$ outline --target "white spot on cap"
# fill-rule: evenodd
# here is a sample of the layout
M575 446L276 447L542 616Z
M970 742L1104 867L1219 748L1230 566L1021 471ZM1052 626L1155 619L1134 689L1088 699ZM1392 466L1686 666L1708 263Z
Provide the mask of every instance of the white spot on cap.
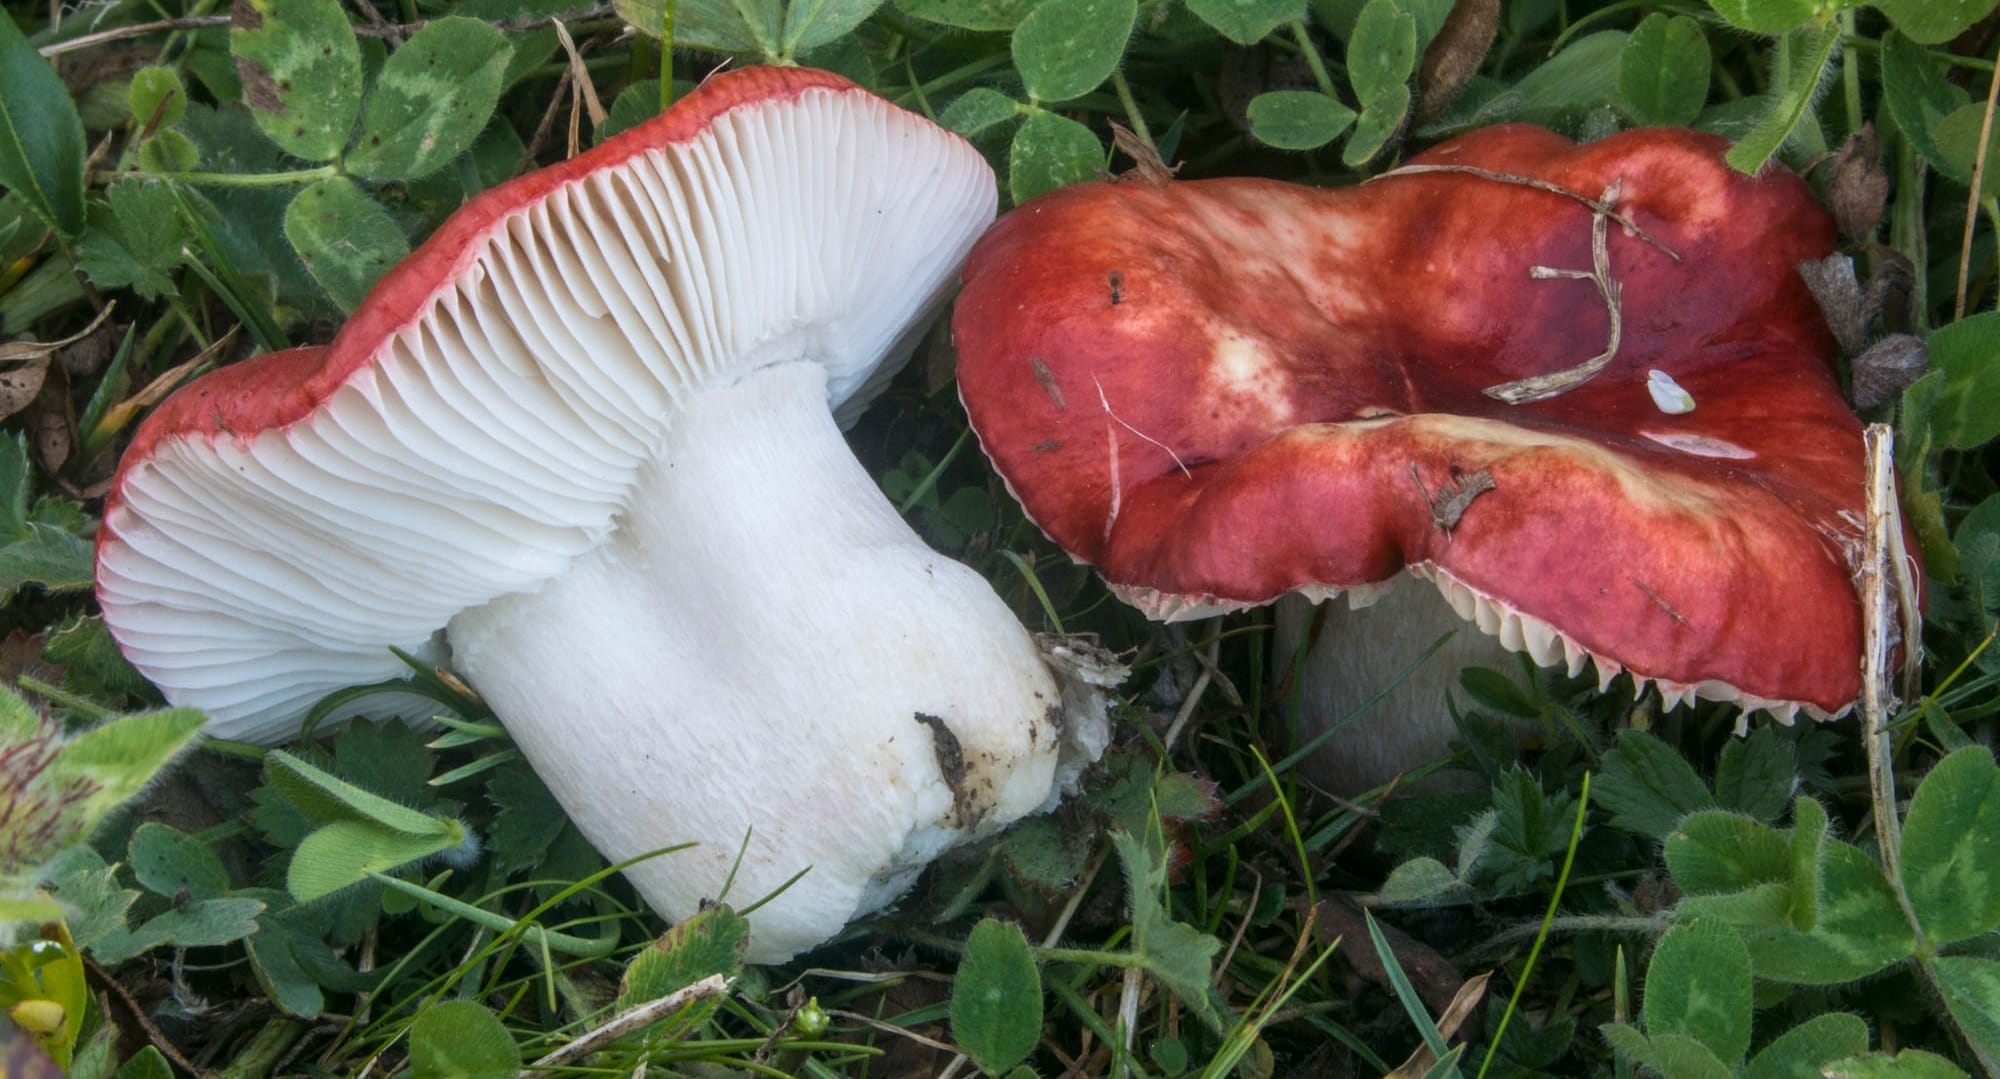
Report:
M1648 373L1647 389L1657 407L1663 412L1670 415L1681 415L1693 411L1696 406L1695 399L1668 374L1657 369L1651 369Z
M1641 431L1643 437L1674 450L1698 456L1738 460L1748 460L1756 457L1755 452L1727 441L1703 435L1686 432L1663 432Z
M1212 401L1225 402L1265 423L1288 424L1293 419L1294 407L1287 390L1287 373L1262 340L1225 328L1213 338L1209 396Z

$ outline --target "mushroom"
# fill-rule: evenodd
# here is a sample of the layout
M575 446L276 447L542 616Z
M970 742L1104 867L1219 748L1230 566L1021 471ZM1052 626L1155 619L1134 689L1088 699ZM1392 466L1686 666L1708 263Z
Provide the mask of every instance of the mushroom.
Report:
M653 908L680 920L725 890L740 903L785 889L752 917L752 961L783 960L894 899L939 852L1051 805L1104 745L1102 699L1068 708L1037 644L979 575L925 547L846 448L835 419L854 416L904 360L997 202L990 168L965 141L832 75L791 68L716 75L665 114L572 159L479 195L382 280L327 347L292 349L224 368L186 387L148 418L120 463L99 542L98 593L108 625L129 658L175 702L206 709L215 736L270 741L297 732L300 717L329 690L407 673L390 646L452 664L469 677L583 834L614 862L691 840L697 847L638 863L625 873Z
M1514 126L1467 134L1361 187L1328 191L1253 179L1074 185L1017 208L987 233L969 258L954 316L961 394L984 450L1030 516L1055 543L1100 572L1115 593L1157 620L1192 619L1299 595L1369 604L1400 576L1426 580L1459 617L1540 665L1595 666L1602 684L1623 670L1673 704L1698 697L1822 719L1846 710L1859 694L1860 608L1850 579L1861 538L1863 439L1832 370L1833 341L1794 265L1832 250L1835 229L1799 178L1775 169L1753 179L1728 169L1720 140L1682 130L1642 129L1579 147L1545 130ZM1361 738L1391 743L1386 762L1327 770L1351 790L1408 765L1411 744L1441 751L1452 728L1435 683L1402 715L1372 715ZM1338 689L1352 702L1378 689L1435 630L1385 631L1361 617L1329 639L1363 683Z

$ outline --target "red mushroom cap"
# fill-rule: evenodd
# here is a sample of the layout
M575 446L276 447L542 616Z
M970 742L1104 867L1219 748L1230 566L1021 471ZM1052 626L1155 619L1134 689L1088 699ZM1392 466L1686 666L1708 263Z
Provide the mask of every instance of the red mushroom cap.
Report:
M1488 171L1400 171L1354 189L1319 190L1259 180L1078 184L1020 207L984 236L968 263L954 321L962 396L986 452L1038 526L1152 617L1173 618L1376 585L1407 569L1436 583L1464 616L1544 663L1593 657L1606 677L1625 667L1669 692L1836 713L1859 694L1860 612L1850 578L1864 493L1861 433L1830 368L1834 343L1794 266L1833 250L1835 227L1797 177L1776 170L1750 179L1725 166L1722 140L1681 130L1638 130L1581 147L1543 130L1517 126L1485 130L1444 144L1410 163ZM1591 281L1531 273L1532 267L1587 271L1593 266L1593 209L1577 198L1491 176L1527 177L1595 200L1617 184L1616 207L1643 235L1611 222L1604 243L1622 317L1615 355L1596 376L1549 398L1512 405L1487 394L1494 386L1575 367L1606 348L1611 308ZM1693 396L1693 410L1670 415L1648 390L1653 371Z

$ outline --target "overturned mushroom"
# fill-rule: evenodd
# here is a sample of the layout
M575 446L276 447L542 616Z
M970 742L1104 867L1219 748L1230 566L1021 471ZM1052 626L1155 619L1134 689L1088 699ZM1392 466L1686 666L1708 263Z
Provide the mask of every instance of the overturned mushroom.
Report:
M1644 129L1580 147L1542 130L1509 126L1464 136L1361 188L1327 191L1258 180L1076 185L1017 208L985 236L969 259L954 320L962 395L985 450L1036 524L1148 615L1173 621L1264 604L1291 593L1369 603L1401 574L1429 580L1460 617L1538 662L1656 684L1669 704L1698 697L1823 718L1849 708L1859 691L1860 611L1850 580L1863 500L1861 433L1831 370L1832 340L1794 266L1832 249L1834 227L1798 178L1777 171L1747 179L1724 165L1720 141L1685 131ZM1365 737L1441 748L1450 726L1436 691L1406 716L1371 716ZM1352 695L1371 694L1408 658L1369 660L1372 648L1405 637L1357 621L1328 642L1377 675Z
M991 170L964 141L831 75L770 68L717 76L665 114L572 160L502 186L472 201L377 286L330 346L274 354L221 370L183 389L149 418L122 461L99 546L98 595L120 646L174 701L207 709L218 736L278 740L328 690L401 674L390 646L449 661L469 676L584 834L614 861L690 840L700 845L626 871L654 907L678 919L721 891L741 850L731 898L751 901L806 873L752 919L754 960L786 958L894 898L939 851L1049 805L1103 744L1102 704L1068 711L1036 644L978 575L923 546L846 449L835 420L856 413L897 367L996 203Z

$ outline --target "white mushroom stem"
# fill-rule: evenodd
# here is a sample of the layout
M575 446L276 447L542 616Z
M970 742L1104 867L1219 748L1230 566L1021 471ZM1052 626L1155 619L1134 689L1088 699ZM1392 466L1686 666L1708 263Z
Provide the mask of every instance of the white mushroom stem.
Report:
M1460 672L1469 667L1489 667L1508 672L1518 663L1503 643L1461 618L1431 584L1401 577L1370 606L1354 610L1339 597L1326 602L1324 620L1301 673L1303 700L1298 736L1301 744L1350 718L1304 764L1305 775L1328 791L1349 798L1387 783L1401 773L1446 756L1458 730L1447 706L1447 694L1457 689ZM1277 654L1289 661L1314 617L1314 607L1288 596L1278 606ZM1400 682L1393 685L1398 674L1448 632L1452 638ZM1386 687L1389 691L1365 712L1355 716L1361 706ZM1450 784L1451 780L1428 780L1426 790Z
M700 844L626 871L647 901L671 918L682 919L722 892L741 847L744 853L727 898L739 907L763 898L801 870L811 871L753 917L752 960L782 960L895 898L943 848L1047 806L1084 763L1072 742L1101 736L1061 715L1060 693L1029 634L979 575L922 544L854 459L827 411L825 368L804 362L775 365L691 397L635 484L617 531L534 594L506 596L457 616L448 627L455 660L506 723L514 740L581 830L614 862L689 840Z

